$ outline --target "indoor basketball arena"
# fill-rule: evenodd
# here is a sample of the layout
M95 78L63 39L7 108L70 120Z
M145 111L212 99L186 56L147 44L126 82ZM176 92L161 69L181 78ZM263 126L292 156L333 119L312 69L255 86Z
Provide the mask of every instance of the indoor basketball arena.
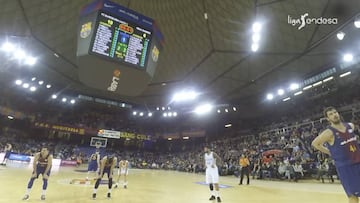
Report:
M0 0L0 203L29 202L72 203L85 202L168 203L236 203L240 202L265 203L359 203L360 191L360 147L359 143L360 103L360 0L84 0Z

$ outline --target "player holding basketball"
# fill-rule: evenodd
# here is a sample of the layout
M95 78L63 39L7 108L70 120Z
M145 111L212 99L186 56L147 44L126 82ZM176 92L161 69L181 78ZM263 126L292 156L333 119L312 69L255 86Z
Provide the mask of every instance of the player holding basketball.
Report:
M325 130L316 138L312 141L312 146L322 152L331 155L335 162L335 165L338 172L339 178L348 197L349 203L359 203L360 189L360 149L359 145L357 141L357 137L354 133L354 124L350 123L341 122L340 116L336 109L332 107L329 107L324 110L324 115L326 119L330 122L330 126Z
M117 188L120 180L121 175L122 176L124 177L123 182L124 180L123 185L123 186L126 190L127 187L127 183L128 167L129 164L127 160L121 160L119 163L118 175L117 180L115 186L115 188Z
M112 179L113 173L113 169L114 169L117 162L117 158L113 155L104 156L100 163L100 170L99 175L96 181L92 197L94 199L96 199L96 193L102 178L103 177L106 172L108 176L108 190L109 188L107 195L108 198L111 198Z
M43 180L43 188L41 198L41 200L45 200L46 191L50 174L52 163L53 156L49 153L49 151L47 147L42 147L41 152L35 154L33 164L33 170L32 175L28 184L26 192L24 198L23 196L23 200L28 200L31 189L33 185L34 180L38 178L41 173Z
M100 172L98 171L100 164L100 153L98 149L97 148L96 152L91 155L88 166L88 170L86 180L89 180L89 176L90 172L94 172L96 173Z
M218 168L216 164L216 161L222 162L220 157L214 152L209 149L208 147L204 147L205 155L204 155L206 170L206 184L209 184L210 192L211 192L211 196L209 200L213 200L217 199L217 202L221 202L221 200L219 192L219 175ZM215 185L215 192L213 191L214 187Z

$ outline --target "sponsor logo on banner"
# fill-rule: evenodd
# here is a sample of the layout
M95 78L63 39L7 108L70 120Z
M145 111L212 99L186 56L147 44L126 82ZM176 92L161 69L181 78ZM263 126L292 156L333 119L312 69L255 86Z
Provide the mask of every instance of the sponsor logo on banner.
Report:
M44 122L35 122L34 125L35 127L40 128L45 128L55 130L66 132L74 133L82 135L86 134L85 133L85 129L83 128L74 127L66 125L57 125Z
M80 37L85 39L86 38L90 35L91 31L91 28L92 22L88 22L88 23L83 24L81 28L80 35Z
M120 77L119 79L121 72L120 74L120 70L116 70L118 69L114 70L113 75L112 81L110 85L107 89L108 91L112 91L113 92L117 90L119 81Z
M122 133L118 131L106 130L102 129L98 131L98 136L102 137L111 138L120 139L120 133Z
M159 50L155 45L152 50L152 58L154 62L157 62L159 57Z

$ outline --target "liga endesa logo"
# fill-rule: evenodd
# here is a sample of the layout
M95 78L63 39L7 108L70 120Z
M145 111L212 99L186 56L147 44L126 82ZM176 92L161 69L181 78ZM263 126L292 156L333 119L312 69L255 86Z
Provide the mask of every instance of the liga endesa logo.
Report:
M330 18L316 17L318 18L313 17L309 17L309 14L307 13L304 14L299 17L301 18L293 18L292 16L288 15L288 24L290 24L293 26L301 25L298 28L299 31L307 25L313 24L322 25L331 25L338 24L338 19L336 18Z
M120 71L116 69L115 71L114 69L112 81L110 85L107 89L108 91L112 91L113 92L117 90L119 78L120 76Z

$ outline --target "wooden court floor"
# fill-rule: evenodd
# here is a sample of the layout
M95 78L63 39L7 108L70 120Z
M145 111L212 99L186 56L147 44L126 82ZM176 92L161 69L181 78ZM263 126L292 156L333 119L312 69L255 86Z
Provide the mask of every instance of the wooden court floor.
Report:
M66 167L68 168L62 168L58 171L52 171L50 178L46 197L45 201L40 200L42 181L41 179L36 180L30 195L30 199L25 202L46 202L52 203L56 202L71 203L105 202L130 203L213 203L207 199L210 197L208 186L196 182L204 182L204 175L193 174L170 171L148 170L142 170L134 169L130 170L128 189L119 188L112 190L112 199L106 199L107 185L100 185L97 194L98 198L94 200L91 199L93 189L93 185L79 184L70 184L71 181L85 179L86 173L75 171L80 168ZM240 202L263 203L336 203L348 202L340 184L320 183L315 181L292 183L294 182L265 181L253 180L249 186L245 185L239 186L237 178L228 176L229 177L220 177L221 184L228 187L220 190L221 195L224 203L236 203ZM0 202L12 203L15 202L24 202L22 200L31 171L27 168L17 168L0 166ZM85 169L85 166L79 169Z

